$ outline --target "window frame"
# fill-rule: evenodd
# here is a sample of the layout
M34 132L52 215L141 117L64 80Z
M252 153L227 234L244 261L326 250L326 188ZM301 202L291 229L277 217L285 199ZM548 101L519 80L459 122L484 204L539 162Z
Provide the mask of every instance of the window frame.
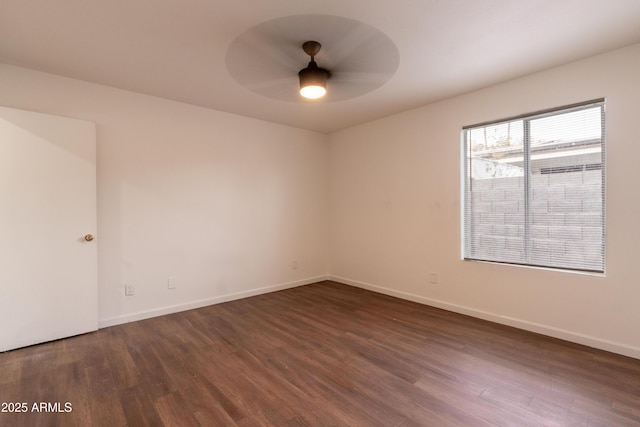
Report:
M463 260L501 264L594 274L605 274L606 266L606 149L606 102L604 97L583 102L556 107L497 120L488 121L472 125L462 127L461 134L461 200L461 255ZM532 209L529 205L531 200L531 181L533 176L530 165L532 154L529 128L531 121L582 110L586 110L595 107L600 107L600 159L599 168L601 172L600 186L601 194L601 229L602 233L601 248L601 269L599 264L592 269L575 267L568 265L563 266L542 264L531 262L531 252L530 248L533 243L531 235L531 227ZM524 262L516 262L509 260L498 260L471 254L467 240L471 232L466 228L471 227L471 222L468 216L472 214L470 207L472 190L468 189L472 180L471 163L473 158L470 154L468 135L472 129L481 129L489 126L509 123L522 120L523 132L523 181L525 182L523 191L524 213ZM584 165L586 171L590 169L594 165Z

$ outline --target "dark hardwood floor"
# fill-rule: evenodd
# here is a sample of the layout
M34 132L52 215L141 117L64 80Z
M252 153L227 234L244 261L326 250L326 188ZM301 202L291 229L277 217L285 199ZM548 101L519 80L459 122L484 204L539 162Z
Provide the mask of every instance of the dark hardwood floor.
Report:
M97 332L0 354L0 400L7 411L11 403L27 403L27 413L0 413L0 426L471 426L640 426L640 361L331 282L324 282L297 288L109 328ZM52 412L32 412L34 404Z

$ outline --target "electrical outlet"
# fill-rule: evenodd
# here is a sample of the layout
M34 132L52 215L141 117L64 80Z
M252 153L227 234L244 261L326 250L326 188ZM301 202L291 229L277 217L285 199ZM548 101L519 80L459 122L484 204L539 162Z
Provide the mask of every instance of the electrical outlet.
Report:
M297 270L298 268L298 264L297 260L293 260L295 261L292 261L291 265L291 269L293 270Z
M168 279L168 289L175 289L177 285L176 284L176 277L174 276L170 276Z
M126 284L125 285L125 296L133 296L135 293L135 289L134 285Z
M429 279L430 283L435 284L439 283L438 282L438 274L434 272L431 272L429 276Z

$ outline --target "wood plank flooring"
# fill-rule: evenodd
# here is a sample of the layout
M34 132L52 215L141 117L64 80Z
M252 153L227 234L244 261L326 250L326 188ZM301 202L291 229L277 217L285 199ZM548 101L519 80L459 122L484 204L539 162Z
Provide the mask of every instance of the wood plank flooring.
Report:
M0 413L0 425L9 426L479 426L640 426L640 361L328 281L320 283L109 328L97 332L0 354L0 403L27 403L27 413ZM33 412L33 404L49 403L48 412Z

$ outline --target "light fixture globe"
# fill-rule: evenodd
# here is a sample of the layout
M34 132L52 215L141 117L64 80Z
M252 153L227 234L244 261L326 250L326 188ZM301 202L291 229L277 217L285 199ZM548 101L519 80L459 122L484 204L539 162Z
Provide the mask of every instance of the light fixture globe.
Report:
M311 85L300 88L300 94L304 97L308 99L317 99L323 97L326 93L326 88L321 86L315 85Z
M329 72L322 68L318 67L314 59L321 47L320 43L313 41L308 41L303 44L303 49L311 58L311 60L306 68L303 69L298 73L300 82L300 94L307 99L317 99L323 97L326 93L326 82L329 77Z

